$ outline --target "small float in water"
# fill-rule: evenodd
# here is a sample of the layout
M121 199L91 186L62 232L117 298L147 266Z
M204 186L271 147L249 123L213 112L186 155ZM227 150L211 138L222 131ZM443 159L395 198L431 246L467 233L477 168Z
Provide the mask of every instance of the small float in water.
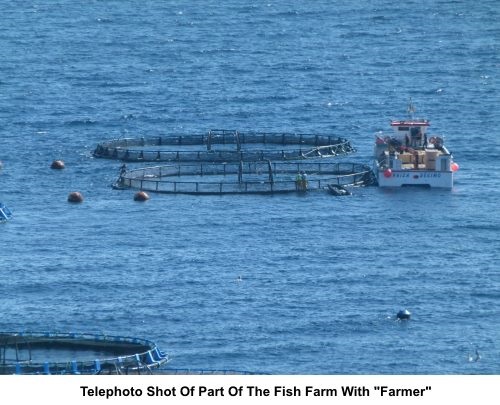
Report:
M156 344L148 340L135 338L94 334L60 333L10 333L2 332L0 336L0 375L13 374L53 374L57 375L70 374L151 374L169 361L169 356L161 351Z
M460 167L453 160L453 156L445 146L443 137L436 135L427 134L427 130L430 125L430 121L423 119L416 119L412 117L415 109L410 99L408 108L409 118L404 120L393 120L390 124L394 131L391 135L380 132L376 134L374 157L374 170L380 187L399 187L414 186L452 189L454 173Z
M11 219L12 218L12 214L8 207L7 208L4 204L0 202L0 222L4 222Z
M396 315L398 320L410 320L411 316L411 312L406 309L402 310L400 310Z

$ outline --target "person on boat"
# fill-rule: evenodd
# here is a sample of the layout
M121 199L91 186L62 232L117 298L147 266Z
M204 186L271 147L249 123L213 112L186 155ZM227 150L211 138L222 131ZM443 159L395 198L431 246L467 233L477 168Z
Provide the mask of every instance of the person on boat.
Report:
M419 156L418 151L414 151L414 168L417 169L419 168Z
M305 191L306 191L308 187L307 174L303 171L301 171L302 186L302 190Z
M434 147L437 149L442 151L443 149L443 139L439 137L435 137Z
M421 146L423 137L423 134L421 128L419 128L417 134L416 139L417 145L415 146Z
M296 188L296 190L301 191L306 191L307 189L307 176L304 171L299 171L301 172L298 172L295 180Z
M119 177L117 183L119 184L124 182L124 177L126 173L127 169L127 168L126 164L122 164L120 168Z
M127 168L126 164L122 164L120 168L120 177L124 177L123 176L126 172Z
M296 190L299 191L303 190L302 189L302 176L301 172L298 172L295 179Z

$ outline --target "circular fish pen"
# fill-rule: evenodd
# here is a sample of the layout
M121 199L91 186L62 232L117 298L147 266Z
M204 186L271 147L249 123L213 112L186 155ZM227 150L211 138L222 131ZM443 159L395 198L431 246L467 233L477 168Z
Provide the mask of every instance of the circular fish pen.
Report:
M155 137L127 138L113 140L98 144L93 153L94 157L120 160L128 162L227 162L275 160L293 160L312 159L345 155L355 152L349 141L343 138L324 135L285 133L247 132L240 132L232 130L210 130L207 134L195 135L175 135Z
M159 193L206 194L261 194L299 192L314 190L326 189L329 184L356 186L370 185L374 182L373 173L368 165L356 163L313 162L309 161L283 162L260 161L256 162L187 164L145 167L122 172L114 185L118 189L130 188Z
M265 375L269 373L259 371L257 372L241 370L225 369L182 369L166 368L164 369L155 370L152 374L167 375L229 375Z
M151 374L169 361L169 356L161 351L156 344L148 340L128 337L86 334L64 333L0 333L0 374L54 374L58 375L67 374Z

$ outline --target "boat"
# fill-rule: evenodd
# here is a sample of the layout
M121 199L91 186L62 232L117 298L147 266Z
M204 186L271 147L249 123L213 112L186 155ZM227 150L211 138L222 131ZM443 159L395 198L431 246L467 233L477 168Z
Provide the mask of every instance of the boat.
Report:
M335 196L342 196L351 195L352 193L343 186L336 184L328 184L327 187L329 193Z
M11 211L2 203L0 201L0 222L3 222L8 220L11 219L12 215Z
M390 124L393 130L390 134L379 132L375 135L374 162L374 169L379 187L400 187L413 186L451 189L453 186L454 174L459 168L458 164L453 161L453 156L445 146L443 136L435 135L428 132L430 121L426 119L413 118L415 109L410 99L408 110L409 118L401 120L392 120Z

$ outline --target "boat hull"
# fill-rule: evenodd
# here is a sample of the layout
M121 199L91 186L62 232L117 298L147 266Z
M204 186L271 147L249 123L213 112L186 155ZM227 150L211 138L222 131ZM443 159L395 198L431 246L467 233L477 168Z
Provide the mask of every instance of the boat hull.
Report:
M379 187L404 187L409 186L426 187L451 189L453 186L453 171L433 171L411 170L391 170L390 175L383 170L377 170L377 175Z

